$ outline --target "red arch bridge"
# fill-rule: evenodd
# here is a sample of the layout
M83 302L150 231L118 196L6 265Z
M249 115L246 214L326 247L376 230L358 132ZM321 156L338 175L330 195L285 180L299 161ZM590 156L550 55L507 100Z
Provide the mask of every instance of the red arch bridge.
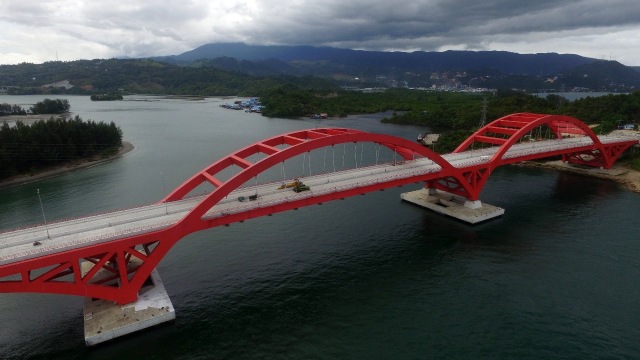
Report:
M156 204L0 233L0 292L25 292L66 294L108 300L122 305L136 301L139 291L157 265L177 241L193 232L306 206L412 183L425 183L424 188L455 195L466 200L467 208L480 208L479 194L493 170L499 166L528 160L557 156L570 163L609 168L625 150L639 143L637 139L626 137L598 136L581 121L567 116L520 113L498 119L480 129L467 139L452 153L442 156L412 141L391 136L343 128L328 128L296 131L276 136L245 147L211 164L187 180ZM294 192L289 188L279 189L280 182L249 186L258 175L270 168L276 168L287 160L314 150L349 143L372 143L388 149L398 158L393 161L303 177L298 180L311 187L309 191ZM534 141L536 129L544 129L553 135L551 139ZM192 192L204 183L214 190L192 197ZM234 174L221 181L222 174L235 168ZM257 161L250 160L258 155L262 158ZM260 195L252 202L254 194ZM237 201L246 196L247 201Z

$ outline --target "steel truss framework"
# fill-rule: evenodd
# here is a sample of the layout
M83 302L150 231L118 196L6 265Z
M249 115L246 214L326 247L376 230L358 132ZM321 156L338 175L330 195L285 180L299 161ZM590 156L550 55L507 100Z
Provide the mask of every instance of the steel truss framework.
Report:
M547 153L543 156L561 155L569 161L588 165L610 167L623 151L635 143L604 146L588 127L577 119L564 116L529 114L513 114L497 120L479 130L457 148L454 152L463 152L476 143L499 145L499 149L488 163L472 167L456 168L439 155L417 143L396 137L342 128L332 128L296 131L276 136L245 147L209 165L172 191L160 203L181 200L201 184L210 184L214 189L178 223L162 230L144 233L90 246L73 249L0 266L0 292L25 292L66 294L110 300L122 304L135 301L141 288L153 270L176 242L193 232L297 208L407 184L425 182L427 187L434 187L464 196L471 200L477 200L480 192L490 174L497 166L530 159L526 157L502 159L507 150L534 128L545 124L560 138L567 133L587 135L593 139L593 145L566 153L561 152ZM298 155L322 148L340 144L371 142L389 148L408 161L422 156L430 159L442 168L439 172L361 186L356 188L321 194L271 206L208 219L205 214L223 198L264 171ZM240 168L240 171L225 181L220 180L218 175L230 168ZM255 162L248 160L258 153L264 158ZM535 158L544 157L539 154Z

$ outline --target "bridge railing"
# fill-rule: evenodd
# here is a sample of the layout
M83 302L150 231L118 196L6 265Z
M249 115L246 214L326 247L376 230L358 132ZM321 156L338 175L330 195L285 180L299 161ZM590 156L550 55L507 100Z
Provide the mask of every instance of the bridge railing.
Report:
M110 232L63 242L49 242L45 232L41 236L29 238L29 243L36 241L42 241L39 246L8 254L0 254L0 265L9 263L14 259L20 259L22 260L82 247L88 244L97 244L117 239L160 230L176 224L179 220L170 220L168 221L162 221L133 228ZM230 209L211 212L207 212L204 218L217 218L222 216L244 212L255 208L271 206L302 199L309 198L345 190L364 187L370 185L383 183L405 178L437 172L440 169L430 168L422 170L417 170L401 174L391 175L379 178L360 181L354 183L325 188L321 190L312 190L270 200L265 201L259 199L252 203Z
M113 210L106 210L90 214L84 216L80 215L75 217L63 218L47 222L47 226L51 228L62 225L74 224L78 224L89 221L93 218L116 212L124 213L128 211L141 209L156 204L152 202L136 206L121 208ZM36 223L28 225L0 230L0 236L6 233L13 233L21 231L28 231L41 226L45 226L41 223Z
M156 231L171 226L177 222L173 220L146 225L134 228L117 231L112 232L63 242L47 242L46 236L32 240L42 240L41 245L36 247L31 248L9 254L4 254L0 255L0 266L9 263L14 259L20 258L20 260L28 259L40 256L46 254L52 254L73 249L82 247L88 244L97 244L121 238L150 232L150 230Z

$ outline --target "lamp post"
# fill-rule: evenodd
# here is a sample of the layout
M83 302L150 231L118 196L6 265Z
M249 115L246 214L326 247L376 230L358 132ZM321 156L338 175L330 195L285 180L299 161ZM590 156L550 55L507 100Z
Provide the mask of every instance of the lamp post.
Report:
M164 174L163 172L159 173L161 174L163 187L163 194L166 194L166 188L165 183ZM168 205L166 201L165 202L165 212L167 216L168 214Z
M48 232L48 227L43 206L40 195L39 188L37 189L37 193L41 209L45 227L47 235L47 238L50 239L49 230Z

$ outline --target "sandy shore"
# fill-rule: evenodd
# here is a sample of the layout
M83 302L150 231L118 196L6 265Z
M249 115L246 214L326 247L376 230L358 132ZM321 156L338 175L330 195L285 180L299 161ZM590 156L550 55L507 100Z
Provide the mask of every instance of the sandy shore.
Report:
M2 122L6 122L11 125L17 121L21 121L25 124L31 124L37 121L47 121L52 117L56 119L60 117L67 119L69 119L72 113L66 113L62 114L42 114L16 115L12 115L4 116L0 117L0 125Z
M9 187L31 182L55 176L64 173L81 169L98 164L113 160L135 149L135 146L131 143L123 141L123 144L119 151L114 155L104 158L98 158L87 160L80 160L76 162L68 163L37 172L36 174L30 175L19 175L0 182L0 187Z
M528 161L513 165L514 166L523 166L543 168L569 172L577 174L611 180L619 183L623 185L629 190L640 193L640 172L628 168L621 164L617 163L610 169L605 169L581 167L565 163L560 160L541 162Z

